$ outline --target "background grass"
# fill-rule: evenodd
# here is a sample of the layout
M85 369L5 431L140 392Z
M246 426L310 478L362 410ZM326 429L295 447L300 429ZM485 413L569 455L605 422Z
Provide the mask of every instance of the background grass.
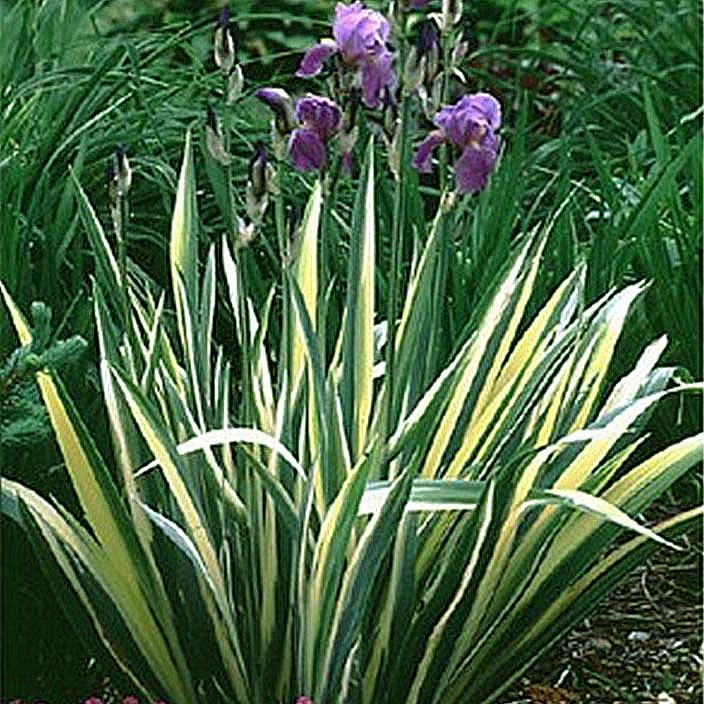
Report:
M543 297L578 261L588 262L590 301L617 285L645 278L652 282L630 334L620 345L616 373L629 366L644 340L666 333L670 340L668 360L696 378L702 377L701 334L702 197L701 140L702 7L695 0L542 2L495 0L466 5L466 36L471 46L464 68L470 90L489 90L501 98L505 117L503 159L490 188L472 202L471 228L460 234L463 257L445 291L448 303L441 311L451 331L493 285L516 235L545 219L568 198L547 251L547 275L538 283ZM14 39L0 43L0 278L21 306L44 299L52 308L56 336L80 333L90 342L90 351L71 375L72 396L88 418L104 424L97 382L90 288L93 259L78 211L72 172L84 187L105 225L109 223L104 166L116 143L125 144L136 176L130 196L129 252L146 277L162 285L168 277L167 236L184 130L191 125L200 138L207 104L217 104L221 83L209 49L218 3L55 0L46 3L0 1L0 35ZM75 698L86 694L85 685L98 685L98 669L85 670L91 654L65 636L68 629L22 539L10 529L3 532L3 696ZM255 1L231 3L240 31L240 54L250 96L259 84L279 84L301 92L307 87L292 77L302 49L326 33L334 2L270 0L265 11ZM66 500L71 494L53 446L0 450L0 471ZM236 191L242 192L253 141L268 134L268 113L250 98L235 113L222 115L233 145ZM202 149L196 154L203 241L218 239L227 226L221 183ZM701 407L695 400L680 409L667 408L653 420L653 445L701 427ZM278 272L265 231L245 257L260 286L251 293L262 303ZM331 273L340 282L346 270L345 233L341 231ZM0 359L16 345L4 311L0 315ZM388 245L381 227L378 291L385 297ZM678 501L691 504L701 497L696 474L680 487ZM352 201L353 183L342 186L342 209ZM76 680L63 691L57 689L70 670ZM221 319L215 330L223 338L231 321ZM409 265L412 243L406 243L405 266ZM432 181L420 183L432 197Z

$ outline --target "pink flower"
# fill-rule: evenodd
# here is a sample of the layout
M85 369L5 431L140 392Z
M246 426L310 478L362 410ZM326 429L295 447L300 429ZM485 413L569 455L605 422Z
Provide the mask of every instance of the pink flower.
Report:
M99 698L95 697L91 697L91 698L85 700L84 704L103 704L103 701Z
M133 695L128 695L123 698L123 700L122 704L139 704L139 698Z
M314 704L312 699L306 696L299 696L296 702L296 704Z

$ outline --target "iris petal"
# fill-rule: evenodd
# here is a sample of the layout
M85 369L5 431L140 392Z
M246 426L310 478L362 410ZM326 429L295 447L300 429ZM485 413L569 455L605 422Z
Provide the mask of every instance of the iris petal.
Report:
M486 185L489 175L493 170L498 156L495 150L485 147L476 148L471 146L465 148L460 157L455 163L457 189L462 193L470 193L482 190Z
M413 158L413 166L419 171L423 173L429 173L432 169L432 156L434 151L439 145L443 143L444 139L443 133L439 131L435 131L430 133L428 137L421 143Z
M296 74L299 77L311 77L317 75L321 71L326 60L333 54L337 52L338 48L336 44L332 42L322 42L315 45L307 51L302 60L299 69Z
M394 57L392 53L386 50L382 50L375 55L369 56L362 64L361 74L362 90L362 97L364 104L368 107L375 109L380 106L385 87L391 89L395 85L396 77L392 67Z
M309 94L296 102L296 118L305 127L314 130L325 142L339 130L342 119L341 111L333 101L324 97Z
M482 112L490 127L493 131L499 129L501 122L501 106L494 96L486 93L479 93L472 96L473 106L478 110Z
M289 154L294 165L298 170L307 171L318 170L325 164L326 158L326 148L324 143L320 137L314 130L305 128L298 128L292 134L289 143Z

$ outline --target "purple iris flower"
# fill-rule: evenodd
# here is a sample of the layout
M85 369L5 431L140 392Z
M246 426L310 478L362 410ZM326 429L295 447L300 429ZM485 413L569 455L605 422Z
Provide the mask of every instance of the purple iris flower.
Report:
M326 163L328 141L340 130L342 119L341 111L334 102L324 97L309 94L297 101L295 115L300 125L291 135L289 142L289 153L296 169L304 171L321 169Z
M456 104L444 106L435 116L434 124L439 128L431 132L418 148L413 160L414 167L424 173L430 172L432 167L431 161L434 150L442 143L449 143L458 149L460 154L454 165L458 190L462 193L475 192L484 188L497 160L499 141L496 134L501 122L501 106L491 94L479 93L462 97Z
M421 9L427 5L428 1L429 0L411 0L410 5L411 9Z
M325 165L327 158L327 143L337 135L342 126L342 113L338 106L330 99L320 96L309 94L297 100L294 108L291 98L284 90L273 88L261 88L254 94L273 110L276 118L277 131L283 136L290 134L288 141L288 152L296 168L305 171L321 169Z
M338 3L336 7L336 16L333 26L333 39L326 39L309 49L304 56L297 74L300 77L311 77L316 75L322 70L324 62L332 55L339 53L343 66L356 72L361 83L363 103L371 108L378 108L385 88L392 88L397 80L392 65L395 58L386 45L390 32L390 26L385 17L378 12L368 9L360 2L355 2L349 5Z

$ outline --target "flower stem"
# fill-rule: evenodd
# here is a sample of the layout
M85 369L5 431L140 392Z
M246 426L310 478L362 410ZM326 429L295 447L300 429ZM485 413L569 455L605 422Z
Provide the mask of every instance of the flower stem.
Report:
M330 248L328 233L331 216L336 204L337 194L337 187L341 164L341 160L338 156L334 161L332 168L323 178L322 185L322 207L319 236L319 260L318 264L319 278L319 293L317 305L317 312L316 331L319 343L321 358L325 369L327 356L326 349L326 334L327 312L326 298L327 288L329 284L331 267L329 266Z
M442 47L443 54L442 69L442 79L441 106L449 103L450 93L451 62L454 33L450 33L449 35L445 35ZM448 145L443 144L440 151L440 194L446 192L447 180Z
M122 298L122 312L124 333L129 339L131 335L129 287L127 268L126 225L129 210L126 195L117 195L116 201L112 207L113 211L113 223L117 244L118 266Z
M394 197L391 250L391 262L387 316L386 361L385 367L386 389L386 410L383 435L385 440L389 435L395 421L395 375L396 321L398 304L399 284L405 228L405 202L406 176L408 160L408 145L407 134L410 105L410 97L405 93L402 97L399 123L397 127L399 131L399 168Z
M247 303L247 284L244 263L244 253L241 249L238 239L235 195L232 184L232 168L229 162L224 165L228 212L227 225L231 234L231 243L236 270L238 295L238 314L241 326L240 335L242 400L241 405L241 423L246 424L253 420L252 400L251 361L249 314ZM223 145L225 154L230 155L230 134L225 124L222 131L223 135ZM223 72L223 109L227 110L228 84L228 75Z
M292 342L291 333L292 315L289 286L286 273L289 266L290 253L288 252L285 219L284 188L284 161L279 159L276 171L276 182L274 204L274 212L281 270L282 302L281 337L280 357L278 368L278 380L279 390L282 391L285 373L290 384L291 381L290 365L292 360L291 348Z
M425 368L426 372L426 383L435 378L436 371L439 367L440 355L439 345L441 337L438 332L443 328L443 320L445 309L444 302L447 282L446 281L450 253L446 242L447 234L447 218L443 218L441 225L440 240L436 272L434 280L432 301L434 309L432 319L434 323L431 327ZM454 39L454 31L444 36L443 47L443 69L442 104L448 104L450 96L451 60ZM449 145L443 144L440 154L440 191L441 197L439 207L443 207L441 195L447 192L447 178Z

